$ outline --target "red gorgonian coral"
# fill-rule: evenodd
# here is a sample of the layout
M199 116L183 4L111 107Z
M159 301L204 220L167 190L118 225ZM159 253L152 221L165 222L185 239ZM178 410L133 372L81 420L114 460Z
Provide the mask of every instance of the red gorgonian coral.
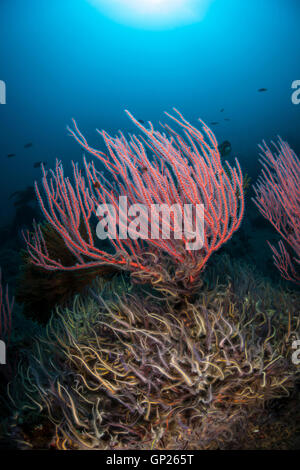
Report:
M183 137L166 124L163 133L155 131L151 123L147 129L126 110L128 116L141 132L141 136L131 135L128 141L121 132L117 137L112 137L104 131L100 132L108 150L107 154L90 147L74 121L74 127L70 132L85 150L104 165L105 173L96 169L94 162L89 162L84 158L85 178L77 164L73 164L74 183L64 176L62 163L57 162L55 171L48 172L43 168L43 195L36 183L37 196L45 218L63 239L67 247L77 259L75 266L65 266L58 260L51 259L40 227L36 226L33 234L28 232L25 236L29 255L34 264L49 270L64 270L89 268L105 264L112 264L146 279L150 278L157 282L163 277L173 275L187 285L194 282L212 254L222 246L241 225L244 209L243 179L238 160L233 168L226 161L226 168L222 164L217 141L211 130L202 122L202 132L193 126L176 110L178 117L168 116L180 126L183 132ZM119 200L125 196L129 207L138 204L143 206L150 213L153 206L172 208L175 204L184 211L186 206L204 205L204 230L199 234L195 233L195 216L187 230L178 236L175 216L171 216L166 227L161 227L161 213L155 227L156 236L151 232L148 237L121 237L124 222L133 223L129 212L119 213L114 221L116 225L115 237L111 241L114 253L102 250L94 234L93 220L100 217L98 207L105 204L120 211ZM202 237L203 246L198 250L186 249L188 231Z
M278 144L272 143L275 150L274 154L270 149L265 142L260 147L262 152L260 161L263 167L262 174L254 188L256 196L253 200L264 217L270 221L282 238L288 245L289 251L281 239L278 250L273 245L269 244L273 252L274 261L282 276L287 280L300 284L300 275L299 271L300 257L300 163L299 159L288 143L279 138Z

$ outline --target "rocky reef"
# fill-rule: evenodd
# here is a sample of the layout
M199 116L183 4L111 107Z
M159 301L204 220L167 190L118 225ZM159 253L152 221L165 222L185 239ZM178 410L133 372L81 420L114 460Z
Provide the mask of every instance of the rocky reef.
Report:
M226 449L254 447L263 448L269 446L264 440L257 442L267 427L274 429L282 424L282 418L277 422L277 409L282 400L296 400L299 368L292 360L294 342L299 336L300 319L299 315L300 303L298 294L273 285L258 276L252 268L241 262L233 262L225 255L218 257L218 263L207 271L204 284L193 297L175 298L171 295L162 297L160 292L132 284L121 276L116 276L110 284L98 279L84 296L77 296L68 308L58 309L52 317L44 333L37 338L31 350L24 356L14 383L8 388L15 416L7 425L6 434L18 433L23 447L54 447L60 449ZM33 435L34 429L40 429L38 441ZM270 430L265 437L270 440L275 438ZM221 272L223 282L218 281ZM40 442L43 432L46 438Z

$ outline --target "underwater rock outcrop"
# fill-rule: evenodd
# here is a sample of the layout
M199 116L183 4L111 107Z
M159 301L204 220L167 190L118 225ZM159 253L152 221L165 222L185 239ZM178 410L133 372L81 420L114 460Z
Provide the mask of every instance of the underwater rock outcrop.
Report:
M292 394L299 374L299 367L292 362L292 343L299 335L299 298L274 289L262 280L256 291L256 280L251 270L239 268L245 275L240 284L234 284L234 276L229 275L225 285L216 283L212 289L206 286L191 303L186 298L181 305L173 306L168 299L156 299L155 293L142 293L137 286L127 293L108 295L96 284L84 298L76 297L72 307L58 311L48 324L46 334L38 339L19 371L19 376L10 391L13 401L24 421L39 417L53 425L52 445L61 449L199 449L232 448L243 440L249 427L272 401ZM229 258L223 257L224 268ZM213 271L209 280L215 280Z

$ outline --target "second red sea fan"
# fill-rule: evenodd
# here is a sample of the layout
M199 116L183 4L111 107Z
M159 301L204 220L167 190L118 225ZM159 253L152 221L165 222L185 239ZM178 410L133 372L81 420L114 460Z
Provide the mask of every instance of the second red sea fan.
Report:
M263 166L262 174L259 179L254 189L256 196L253 200L262 214L274 227L282 238L277 249L269 243L273 253L274 262L284 279L300 284L300 274L299 270L300 264L300 161L295 153L286 142L279 138L278 144L273 143L275 152L272 152L265 142L260 148L263 153L261 155L261 162Z

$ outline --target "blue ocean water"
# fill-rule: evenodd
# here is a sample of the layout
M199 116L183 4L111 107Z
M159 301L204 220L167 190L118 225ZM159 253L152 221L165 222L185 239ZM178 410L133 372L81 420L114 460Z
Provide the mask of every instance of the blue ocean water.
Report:
M71 159L80 160L82 151L67 134L66 128L73 116L92 144L101 148L101 139L96 135L95 128L105 129L113 134L119 129L133 131L132 126L122 110L129 109L138 119L151 120L156 125L164 118L163 113L176 105L193 124L199 117L209 124L214 121L220 123L212 127L219 141L228 140L232 143L232 156L237 156L244 170L254 175L258 156L257 145L263 138L268 141L280 134L299 152L300 106L291 104L292 82L300 78L299 26L300 4L297 0L218 0L212 1L204 17L193 24L158 30L145 29L115 21L86 0L0 0L0 79L6 82L6 105L0 105L0 160L1 164L0 215L3 224L8 223L14 214L13 199L7 199L12 192L23 189L40 177L40 170L32 165L37 161L47 161L50 168L57 157L63 161L67 170ZM24 144L32 142L32 147L25 149ZM6 158L9 153L17 154L12 158ZM261 88L267 88L266 92L257 92Z

